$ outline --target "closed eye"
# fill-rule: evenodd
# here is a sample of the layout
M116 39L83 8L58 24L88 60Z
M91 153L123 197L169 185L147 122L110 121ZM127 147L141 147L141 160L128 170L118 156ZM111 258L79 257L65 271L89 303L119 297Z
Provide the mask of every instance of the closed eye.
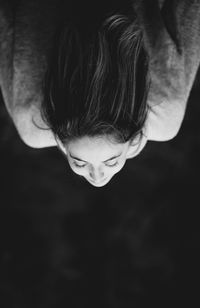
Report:
M105 166L110 167L114 167L118 165L119 163L118 162L112 163L107 162L106 164L105 162ZM83 168L87 165L85 164L78 164L77 162L73 162L74 165L78 168Z
M112 163L114 162L108 162L104 164L107 165L105 166L112 167L116 166L120 163L116 162Z
M87 165L85 164L80 164L74 161L73 163L76 167L81 168L83 168Z

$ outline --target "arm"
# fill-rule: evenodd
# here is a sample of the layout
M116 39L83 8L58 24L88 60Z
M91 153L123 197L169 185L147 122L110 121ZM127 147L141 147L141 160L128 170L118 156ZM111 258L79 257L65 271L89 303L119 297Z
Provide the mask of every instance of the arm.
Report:
M2 94L6 108L22 140L29 146L35 148L40 148L53 146L57 146L52 132L45 124L42 119L40 113L40 103L42 99L41 87L42 79L45 70L44 65L43 54L39 53L37 47L40 44L33 44L32 34L34 37L35 29L28 29L34 26L34 23L29 22L29 15L28 15L20 10L20 20L16 20L15 16L17 9L15 6L15 1L0 1L0 83ZM31 13L32 18L35 18L35 12ZM45 44L45 39L42 39L43 44ZM23 5L24 11L27 8ZM45 129L39 129L38 127L41 127ZM37 5L35 9L37 11Z
M148 140L161 141L169 140L176 136L181 126L184 116L188 99L196 74L200 61L200 1L174 0L152 0L146 1L138 0L135 6L143 31L146 48L149 54L150 62L150 69L151 85L148 100L149 112L146 123L146 131Z

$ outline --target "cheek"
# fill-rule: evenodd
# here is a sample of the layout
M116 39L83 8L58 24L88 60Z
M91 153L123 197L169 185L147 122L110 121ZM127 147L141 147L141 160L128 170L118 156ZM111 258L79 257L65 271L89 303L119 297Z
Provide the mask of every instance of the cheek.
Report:
M69 165L73 172L79 175L83 175L87 173L86 172L85 168L79 168L75 167L73 163L69 160L68 161Z
M72 171L77 174L83 176L87 174L87 173L84 167L82 170L81 168L78 168L71 166Z
M125 164L125 161L124 161L120 163L119 164L119 165L114 168L108 168L110 169L106 168L108 169L107 172L107 173L111 175L115 175L117 173L122 169Z

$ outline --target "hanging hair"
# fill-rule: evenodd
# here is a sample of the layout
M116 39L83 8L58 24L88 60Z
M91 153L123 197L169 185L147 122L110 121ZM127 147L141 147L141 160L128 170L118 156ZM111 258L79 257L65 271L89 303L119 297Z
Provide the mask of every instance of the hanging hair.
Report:
M64 144L73 139L85 136L92 137L106 135L112 136L115 141L122 143L134 139L136 135L142 134L142 130L147 114L147 97L149 85L148 70L148 58L144 46L142 32L138 25L136 17L133 12L132 15L124 14L113 14L106 17L98 26L94 26L85 27L77 22L69 21L61 26L55 37L55 46L45 78L44 87L44 99L42 107L42 117L57 138Z

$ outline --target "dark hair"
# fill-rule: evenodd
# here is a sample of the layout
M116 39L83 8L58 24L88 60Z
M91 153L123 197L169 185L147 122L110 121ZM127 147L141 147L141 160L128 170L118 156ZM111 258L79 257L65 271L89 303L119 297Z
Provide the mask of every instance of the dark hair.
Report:
M142 129L147 115L147 97L149 85L148 70L148 58L144 46L142 32L138 25L136 17L132 12L132 15L118 14L114 14L107 16L101 24L94 30L92 26L86 29L77 23L69 22L62 26L56 35L56 41L54 51L45 77L44 88L44 99L42 107L42 117L53 132L56 138L59 138L63 144L72 139L85 136L109 135L113 136L115 141L123 143L134 138L138 133L142 133Z

